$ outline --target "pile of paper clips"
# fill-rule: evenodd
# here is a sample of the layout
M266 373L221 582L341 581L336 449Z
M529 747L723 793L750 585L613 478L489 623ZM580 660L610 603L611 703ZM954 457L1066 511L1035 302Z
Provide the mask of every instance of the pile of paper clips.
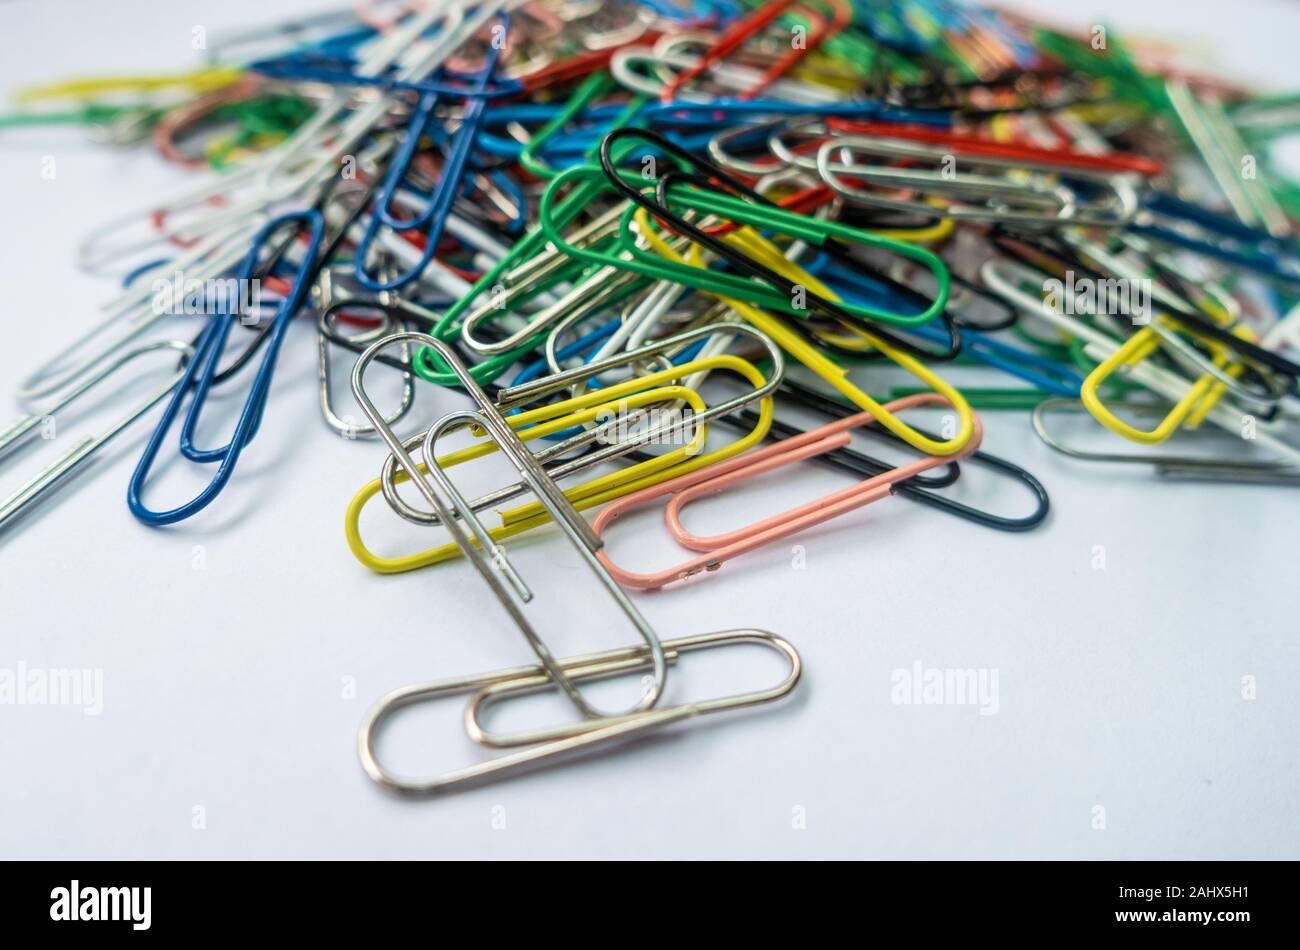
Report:
M101 326L38 368L18 389L31 413L0 438L3 452L51 415L151 353L179 362L169 379L112 431L86 440L0 505L1 524L160 403L164 406L128 486L129 509L147 526L173 525L212 505L258 432L288 324L308 312L318 322L322 412L333 429L386 444L379 475L346 507L346 542L360 563L381 574L411 571L464 555L536 652L537 665L412 686L385 696L363 725L359 752L368 775L391 790L426 794L699 715L776 701L797 686L800 656L784 638L748 628L660 641L624 588L659 589L891 494L1002 531L1030 531L1047 517L1048 495L1032 474L982 449L979 411L1022 412L1051 447L1077 458L1151 464L1159 475L1300 485L1300 444L1293 439L1300 340L1300 187L1268 162L1271 141L1300 121L1300 97L1266 97L1179 68L1167 54L1098 29L1076 34L1005 12L942 0L422 0L375 4L209 43L210 64L195 74L77 82L31 90L3 126L82 122L118 145L149 139L170 162L214 169L198 186L93 230L79 247L79 263L96 272L133 265ZM523 611L531 595L501 542L553 521L640 635L637 646L557 660ZM466 692L469 737L502 755L425 781L395 777L376 758L375 730L399 706ZM843 489L730 533L701 537L682 523L691 500L806 459L832 466L851 479ZM689 651L735 644L767 645L789 660L785 680L764 691L675 706L661 705L670 666ZM611 562L601 540L621 514L666 498L665 524L690 557L664 570L640 574ZM1067 445L1047 427L1051 412L1081 411L1118 437L1148 447L1205 427L1225 430L1217 452L1094 452ZM573 722L520 735L492 735L480 725L483 709L511 695L557 688L579 713ZM380 493L396 517L449 532L450 543L392 559L371 553L359 534L362 508ZM960 477L959 459L1023 483L1036 500L1032 513L1010 518L978 510L938 493ZM158 304L157 281L177 272L202 280L261 281L274 299L177 319L182 287ZM158 456L176 443L184 459L213 468L209 486L181 506L159 511L145 500ZM252 374L230 441L202 447L195 434L210 392ZM459 390L471 403L411 437L393 431L425 383ZM469 500L447 470L497 451L518 471L518 482ZM636 670L652 684L631 710L595 709L579 684ZM340 348L357 354L350 387L369 425L354 425L330 403L329 356ZM402 405L386 413L365 389L376 363L401 375ZM852 447L855 432L920 454L897 468ZM902 415L939 406L951 424L932 433ZM931 366L954 362L981 382L956 388ZM830 419L807 432L782 419L782 407ZM871 386L889 366L915 377L914 388ZM166 320L198 331L191 340L150 338ZM440 454L438 440L458 431L470 447ZM408 481L425 505L398 493Z

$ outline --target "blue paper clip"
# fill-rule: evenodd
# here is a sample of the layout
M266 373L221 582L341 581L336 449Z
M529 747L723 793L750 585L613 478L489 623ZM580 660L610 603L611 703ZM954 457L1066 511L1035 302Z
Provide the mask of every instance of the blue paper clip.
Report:
M871 100L840 102L803 103L769 99L742 99L723 97L703 102L681 101L647 104L638 114L638 119L651 129L678 126L705 126L716 132L721 118L733 119L737 116L758 121L778 116L814 116L820 118L872 119L882 121L947 128L953 123L948 113L898 107Z
M195 391L185 417L183 442L189 441L210 387L229 331L238 314L224 311L213 315L196 341L194 357L190 361L136 467L128 489L128 506L135 517L145 524L159 526L183 521L202 510L216 498L232 475L243 448L251 441L260 426L280 349L287 327L305 300L325 230L323 214L314 209L282 215L267 223L255 236L249 252L237 274L239 281L251 280L264 243L290 223L309 230L308 245L290 291L276 312L267 347L230 441L219 449L200 451L189 445L188 457L221 463L210 484L195 499L167 511L150 510L142 501L143 490L163 442L172 427L191 386Z
M1128 229L1134 233L1220 260L1232 266L1245 268L1272 279L1300 286L1300 249L1290 242L1279 240L1265 231L1244 224L1232 217L1174 197L1166 193L1153 191L1143 196L1142 205L1147 214L1140 214ZM1159 223L1158 218L1171 218L1193 224L1208 236L1199 236ZM1222 244L1216 237L1228 241Z
M385 75L369 76L352 72L348 62L330 58L308 57L296 55L258 61L249 65L249 70L271 78L295 82L315 82L333 85L375 88L390 92L402 91L416 93L422 96L450 96L466 98L497 98L521 93L524 89L522 82L506 79L496 86L481 82L477 76L466 76L446 70L441 71L441 78L417 81L396 79Z
M372 213L355 253L355 273L358 283L370 290L378 292L395 290L417 279L434 257L453 203L462 186L462 178L485 114L486 99L481 96L470 98L458 129L452 137L437 184L424 210L411 218L401 219L393 212L393 201L408 172L422 136L432 120L439 96L433 93L425 93L411 119L401 148L391 160L376 196ZM404 272L388 279L373 276L366 272L366 262L381 225L400 233L424 228L425 244L419 260ZM483 70L478 74L475 85L478 90L487 88L496 67L501 52L499 44L491 44ZM508 30L509 18L503 15L499 19Z
M1078 399L1085 378L1075 369L1032 351L1000 341L984 333L962 325L960 354L985 365L1003 371L1053 395ZM853 273L832 262L824 262L820 259L805 268L836 289L841 296L853 301L886 308L901 308L912 302L884 284L873 280L867 275ZM950 332L933 326L907 327L906 334L930 342L951 343Z

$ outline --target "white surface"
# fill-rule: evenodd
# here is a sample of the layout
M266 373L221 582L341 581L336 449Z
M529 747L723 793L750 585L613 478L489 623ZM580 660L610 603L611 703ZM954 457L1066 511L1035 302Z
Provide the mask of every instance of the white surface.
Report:
M1024 464L1048 486L1055 508L1047 526L1029 535L1000 534L894 498L799 538L807 568L793 569L790 544L749 555L703 581L634 599L663 636L751 625L783 633L802 651L807 675L794 701L750 715L707 721L626 749L437 801L400 801L382 794L359 770L354 733L371 701L399 684L529 662L528 648L465 564L394 577L372 576L347 553L341 530L344 505L382 460L374 443L345 443L326 431L316 407L313 330L301 320L287 339L264 427L222 498L200 517L164 531L142 528L125 508L125 485L146 433L142 425L37 514L0 539L0 666L102 668L105 694L99 717L68 707L0 706L0 855L17 857L460 856L1300 857L1296 693L1295 496L1282 489L1161 484L1142 470L1072 463L1046 450L1021 414L986 413L987 449ZM117 152L90 144L78 132L0 133L0 299L3 303L0 392L9 393L32 365L88 328L114 286L75 270L71 246L83 229L192 179L142 151ZM185 66L192 26L247 26L269 13L266 3L44 2L0 6L0 89L75 74ZM1300 8L1282 3L1166 3L1093 3L1112 24L1160 27L1213 42L1227 71L1294 88ZM514 549L533 587L555 595L542 628L561 654L630 642L631 633L583 611L601 603L560 536L548 530ZM928 667L997 669L999 710L891 703L891 672L919 661ZM408 717L390 731L389 761L418 772L453 767L474 756L454 703ZM803 466L779 490L768 483L691 513L713 529L844 483L837 475ZM718 653L671 675L668 699L763 685L777 668ZM612 552L632 565L665 564L674 554L649 516L616 527ZM1004 511L1023 511L1023 496L969 465L957 497ZM374 508L366 523L375 548L406 551L426 537ZM154 484L155 504L185 499L207 474L171 465ZM0 463L2 495L56 451L45 444ZM427 386L419 397L422 422L458 401ZM207 429L209 445L229 426L235 399L227 394ZM60 444L90 427L81 414L61 420ZM315 2L275 3L276 15L315 9ZM41 180L42 156L57 156L57 179ZM1258 698L1243 700L1242 677L1257 677ZM1106 570L1093 570L1094 546L1105 545ZM1105 807L1106 830L1093 830L1096 805ZM194 807L205 809L206 829L193 828Z

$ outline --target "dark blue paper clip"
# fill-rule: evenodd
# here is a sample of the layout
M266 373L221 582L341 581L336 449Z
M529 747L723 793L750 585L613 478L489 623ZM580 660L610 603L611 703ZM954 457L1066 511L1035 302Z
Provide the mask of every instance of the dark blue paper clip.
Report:
M637 114L637 120L649 128L658 129L693 125L707 127L715 132L723 119L733 122L745 119L756 121L769 120L775 116L862 119L949 128L953 123L950 115L929 110L916 110L871 100L840 102L801 103L770 99L743 99L723 97L704 102L676 101L669 103L649 103Z
M1050 394L1068 398L1078 398L1084 378L1076 369L1024 348L1006 343L968 326L962 326L960 355L1018 378ZM850 301L884 307L904 307L909 302L886 285L864 274L852 274L831 261L806 268ZM929 342L946 342L949 334L934 326L919 326L906 329L908 334Z
M1300 249L1293 243L1277 239L1265 231L1244 224L1234 218L1160 192L1150 192L1141 199L1144 212L1128 228L1134 233L1220 260L1232 266L1246 268L1269 278L1294 285L1300 285ZM1169 218L1193 225L1205 235L1189 234L1184 228L1167 226L1159 222L1159 218Z
M394 211L393 202L407 175L421 138L432 120L439 96L430 92L422 95L418 108L411 119L401 148L391 160L376 196L372 213L355 253L355 274L359 285L376 292L395 290L417 279L434 257L454 201L460 192L465 169L483 121L487 100L481 95L469 97L459 128L452 137L436 186L424 210L410 218L402 219ZM425 243L419 260L404 272L390 278L376 277L366 272L366 262L380 228L385 226L399 233L424 228ZM475 90L480 91L488 87L500 56L500 44L491 44L484 66L475 81ZM507 30L510 20L503 15L500 20Z
M214 450L194 450L191 437L213 380L226 339L238 313L224 311L213 315L196 341L195 354L137 464L128 489L128 506L135 517L145 524L159 526L183 521L202 510L216 498L232 475L243 448L252 440L260 426L280 349L287 327L304 302L317 261L325 229L324 216L315 209L282 215L267 223L257 234L237 275L240 282L252 279L264 244L291 223L299 230L308 229L308 245L289 292L274 316L265 353L229 443ZM209 485L191 501L170 510L154 511L142 502L143 490L163 442L169 432L191 387L194 391L183 426L182 445L187 458L221 463Z

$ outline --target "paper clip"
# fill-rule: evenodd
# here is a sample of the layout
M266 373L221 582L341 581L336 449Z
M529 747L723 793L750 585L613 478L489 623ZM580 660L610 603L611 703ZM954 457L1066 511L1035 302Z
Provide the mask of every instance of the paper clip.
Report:
M375 342L359 357L352 374L352 391L364 413L459 547L512 618L549 675L585 718L598 718L605 715L589 704L538 634L521 608L533 595L508 558L437 462L435 447L439 437L447 431L473 426L481 428L512 464L580 554L586 564L645 641L653 672L653 688L647 689L632 711L647 710L656 703L664 688L666 663L660 641L637 609L595 556L601 541L510 426L504 416L474 380L451 347L429 335L405 330ZM381 350L402 342L425 345L437 351L478 407L450 412L428 429L423 441L424 468L417 465L365 391L364 372Z
M1102 154L1066 148L1046 148L1020 142L1004 142L997 139L956 131L893 123L859 121L831 118L827 123L828 127L836 131L887 139L899 139L941 146L958 160L969 156L981 163L1012 169L1018 168L1105 179L1115 175L1129 173L1146 177L1158 176L1164 169L1161 163L1145 156L1123 153Z
M767 27L791 7L795 0L771 0L729 23L694 65L673 77L664 87L659 98L664 103L672 102L685 84L702 75L721 60L744 45L747 40ZM816 37L806 46L793 47L743 91L744 97L752 97L791 68L797 61L821 37ZM661 39L660 44L671 43L676 37Z
M712 368L733 368L742 376L761 379L750 392L691 413L689 428L695 430L746 405L770 396L784 375L784 359L778 347L761 332L739 323L720 323L692 329L580 366L499 390L495 403L501 410L520 407L539 398L568 389L575 391L572 398L546 407L547 415L573 412L597 402L606 403ZM746 338L762 346L773 367L764 380L748 361L721 354L698 358L683 364L635 377L582 396L575 389L611 369L643 361L683 347L695 341L720 335ZM561 477L616 458L667 433L666 429L681 424L670 420L605 446L574 461L551 470L552 477ZM552 447L537 456L543 462L603 437L598 426L581 435ZM470 507L476 511L520 495L525 488L518 484L476 500ZM390 504L396 496L387 490L391 483L389 459L383 478ZM632 470L621 473L630 479Z
M936 212L934 203L895 198L849 186L842 177L893 189L908 188L958 199L965 194L984 201L977 203L956 202L948 207L940 206L938 212L958 219L1039 226L1085 225L1103 227L1122 227L1132 220L1139 207L1135 189L1125 178L1111 175L1101 180L1110 197L1081 204L1074 190L1060 183L1049 183L1042 175L1018 178L1007 175L990 175L887 165L861 165L850 159L856 154L866 154L916 163L924 160L940 166L951 157L942 146L851 135L828 138L819 148L813 165L820 176L846 201L923 214ZM974 153L960 156L963 165L1017 169L1017 160ZM1028 161L1019 163L1021 167L1034 164Z
M557 374L497 392L499 408L521 410L506 417L509 426L520 427L524 438L540 438L642 405L684 398L692 400L690 420L670 418L567 461L558 460L567 453L602 438L606 428L600 425L550 446L533 456L555 480L629 453L674 426L694 431L690 441L663 454L563 490L574 507L581 511L673 476L693 471L733 456L762 441L773 416L772 393L781 380L785 361L779 348L763 334L746 325L721 323L691 330ZM522 405L573 386L630 361L643 360L718 333L748 337L761 345L773 367L766 376L750 363L731 354L712 354L537 409L522 410ZM382 491L391 508L406 520L419 524L440 524L441 513L418 511L399 498L395 486L403 480L396 456L388 455L379 478L364 486L350 502L345 517L345 532L351 552L367 567L381 573L399 573L438 563L458 555L462 549L454 541L426 551L395 558L382 558L368 551L359 534L360 513L367 502ZM658 389L680 378L711 369L729 369L750 382L754 390L707 407L693 391L680 386ZM709 422L757 401L761 407L756 427L739 440L709 451L703 446ZM551 516L543 500L501 512L502 524L489 532L494 541L500 541L545 523ZM471 511L479 511L525 493L528 486L518 483L468 502ZM444 468L477 456L483 449L456 452L440 462ZM404 441L408 451L425 441L425 432Z
M779 683L766 689L617 716L600 717L568 725L505 738L484 731L478 719L485 706L515 694L537 691L554 685L555 681L542 666L518 667L404 687L388 693L370 710L358 734L358 754L367 776L386 789L403 795L424 796L444 793L477 781L501 778L535 764L542 764L583 749L602 747L618 739L634 736L697 716L767 704L791 694L802 675L802 663L796 648L783 638L761 630L745 629L718 632L664 641L663 650L666 661L673 664L686 652L730 645L751 644L767 647L785 656L790 668ZM378 730L393 713L413 704L464 693L473 693L464 716L468 733L483 745L496 747L531 746L485 762L456 769L432 779L410 779L397 776L380 763L376 748ZM631 647L555 661L569 679L582 681L638 671L653 665L645 648Z
M194 350L189 344L178 341L164 341L141 345L119 353L107 364L49 407L29 414L0 435L0 456L16 445L40 425L130 362L153 352L166 351L182 354L182 365L164 385L111 428L99 436L88 436L81 439L66 453L0 503L0 528L18 516L41 495L53 488L64 478L75 471L97 451L166 397L186 375L184 363L193 358Z
M425 92L410 123L401 147L391 160L383 184L377 194L373 211L356 251L355 271L358 282L373 291L394 290L417 279L435 254L454 200L462 186L462 177L483 120L487 100L481 96L471 97L459 126L453 135L437 184L424 209L411 218L404 220L397 218L392 209L392 202L406 175L421 138L432 120L439 96ZM389 279L378 278L367 273L366 267L373 241L382 225L402 234L423 227L424 248L417 263L405 272ZM491 80L501 53L501 45L493 43L490 47L485 63L475 80L471 93L483 91ZM500 18L503 28L508 30L509 18L503 14Z
M1050 510L1050 499L1044 486L1034 475L1008 460L991 454L982 447L966 456L961 464L974 462L1024 486L1035 499L1034 511L1020 517L1008 517L981 510L938 493L936 489L949 487L963 472L957 462L951 462L948 472L935 476L917 475L894 486L894 494L995 530L1018 532L1032 530L1044 522ZM839 419L852 415L855 409L787 377L780 386L780 395L807 409ZM889 471L892 466L846 446L817 456L814 460L864 478L872 477ZM774 419L770 429L770 436L780 440L802 435L805 430ZM863 431L888 441L903 442L895 434L873 425L863 427ZM751 410L744 410L730 418L752 425Z
M1242 162L1248 151L1222 107L1218 103L1199 100L1184 80L1168 80L1165 87L1170 105L1242 224L1261 227L1273 238L1288 238L1292 231L1289 220L1266 184L1255 176L1242 174Z
M1150 191L1143 197L1142 211L1132 225L1133 233L1219 261L1232 268L1245 268L1294 288L1300 284L1300 249L1293 238L1276 238L1267 231L1243 224L1236 219L1162 192Z
M680 522L681 511L690 501L721 490L733 484L848 445L850 429L875 421L871 413L862 412L742 455L708 469L676 478L613 502L601 510L591 527L599 538L613 521L629 510L666 495L672 495L665 509L666 522L677 541L689 549L703 553L678 565L652 573L633 572L615 565L603 549L596 554L612 575L626 587L654 590L704 571L714 571L729 559L893 494L896 484L921 472L946 464L953 456L928 456L741 529L707 538L691 534ZM918 406L951 405L944 397L932 392L893 401L884 407L891 412ZM972 436L955 457L962 458L978 449L983 429L976 415Z
M909 427L850 381L846 370L828 357L797 325L739 299L720 297L731 309L776 341L786 351L860 409L872 413L883 426L926 454L950 455L959 452L973 433L973 414L963 395L908 352L895 346L897 339L875 326L870 331L860 328L852 319L838 317L839 326L855 340L880 352L944 396L956 408L960 424L957 434L949 440L934 440ZM780 254L770 242L750 230L727 236L731 244L728 259L749 259L756 266L775 274L784 282L807 289L807 300L820 299L839 317L838 296ZM649 245L659 254L681 263L684 267L702 270L707 266L695 247L689 265L664 239L653 231L644 207L636 219ZM709 247L726 245L667 212L674 225L690 228L692 238L703 237Z
M345 309L377 310L379 314L377 326L344 338L345 345L360 352L364 346L403 327L402 302L386 292L382 293L377 307L367 301L350 299L335 301L330 271L327 267L322 272L314 290L315 303L318 314L318 387L321 412L328 427L346 439L373 438L376 434L372 426L357 423L335 411L332 400L331 361L329 351L331 341L340 338L337 322ZM415 394L414 376L409 367L410 352L407 346L403 355L408 367L402 370L403 385L402 400L399 407L385 419L390 426L403 418L413 405Z
M153 527L172 524L191 517L208 506L226 485L244 448L249 444L260 427L284 334L306 297L310 275L319 264L318 255L324 233L324 218L318 210L289 213L270 221L256 236L239 273L241 281L251 278L264 240L288 224L308 232L308 244L290 293L278 307L267 347L230 441L220 448L205 450L193 446L193 434L217 369L223 345L238 314L221 312L213 315L198 340L195 353L141 457L132 476L128 491L128 505L138 520ZM191 387L195 389L181 430L180 447L182 454L197 462L219 462L219 469L208 486L193 499L170 510L156 511L145 506L142 495L152 467Z
M1044 280L1042 272L1011 261L989 260L981 267L981 276L988 287L1027 314L1046 320L1085 342L1085 348L1099 360L1112 359L1117 366L1125 358L1116 356L1122 344L1084 321L1066 314L1051 306L1041 295ZM1240 413L1219 402L1210 402L1212 377L1204 377L1193 382L1165 368L1145 360L1127 366L1125 372L1128 379L1149 389L1175 406L1162 424L1140 438L1148 442L1172 436L1177 420L1188 418L1193 408L1196 422L1207 420L1232 433L1240 429ZM1255 439L1262 446L1294 464L1300 465L1300 446L1290 445L1274 433L1276 429L1261 421ZM1096 405L1099 401L1094 388L1092 402ZM1025 287L1035 288L1040 294L1029 293ZM1110 417L1104 411L1100 422Z
M1255 336L1231 314L1232 299L1212 282L1197 277L1192 288L1196 293L1182 296L1166 287L1163 280L1152 281L1152 296L1162 304L1168 318L1180 325L1190 334L1203 338L1218 359L1208 359L1159 321L1152 322L1149 327L1162 338L1162 348L1191 371L1212 375L1238 398L1266 406L1277 403L1286 392L1296 390L1300 365L1255 342ZM1087 270L1091 261L1122 279L1133 282L1146 279L1147 270L1095 243L1071 233L1064 240L1086 258L1080 268ZM1177 263L1144 247L1132 247L1146 243L1131 234L1121 238L1146 266L1155 270L1165 279L1179 279L1184 287L1190 286ZM1252 391L1240 384L1233 374L1243 368L1239 365L1224 368L1223 364L1227 349L1233 351L1237 359L1248 364L1262 377L1263 371L1287 378L1285 383L1263 377L1271 389L1267 392ZM1212 298L1212 303L1193 304L1187 297ZM1093 267L1093 277L1101 278Z
M1112 453L1087 451L1068 444L1048 430L1045 419L1049 412L1082 412L1088 410L1080 401L1067 399L1047 399L1034 409L1031 417L1034 430L1041 440L1055 451L1070 457L1087 461L1130 464L1151 464L1158 476L1188 480L1279 485L1300 487L1300 469L1296 465L1273 462L1232 461L1211 457L1198 457L1145 453ZM1160 411L1159 407L1146 403L1130 403L1122 407L1134 411Z

